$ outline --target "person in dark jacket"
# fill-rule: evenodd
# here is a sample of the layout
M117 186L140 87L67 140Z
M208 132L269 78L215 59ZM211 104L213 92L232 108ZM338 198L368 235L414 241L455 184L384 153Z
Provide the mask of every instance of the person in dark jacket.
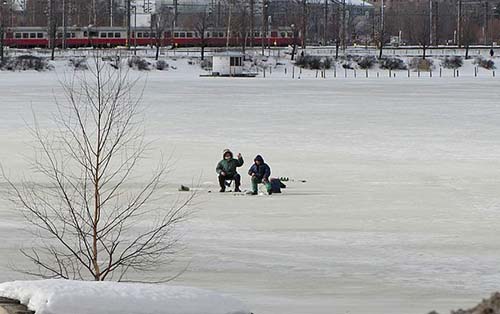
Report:
M233 156L233 153L228 149L223 150L223 159L218 163L216 167L216 171L219 176L218 177L220 188L220 192L225 192L225 180L235 180L235 192L241 192L240 187L241 180L241 176L237 172L237 167L241 167L243 165L244 161L240 152L238 155L236 160Z
M252 187L252 194L257 196L258 192L258 183L265 183L268 194L271 194L271 185L269 179L271 174L271 170L269 166L265 163L263 158L261 155L257 155L254 159L254 163L249 170L248 173L251 177Z

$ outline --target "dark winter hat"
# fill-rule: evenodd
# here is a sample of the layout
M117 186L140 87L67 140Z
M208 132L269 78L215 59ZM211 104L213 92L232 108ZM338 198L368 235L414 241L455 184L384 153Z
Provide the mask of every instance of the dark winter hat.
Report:
M254 161L259 161L260 163L264 163L264 160L262 156L261 155L257 155L254 159Z
M224 158L226 154L230 154L231 158L233 158L233 154L231 150L227 149L224 149L223 152L223 156L222 154L223 158Z

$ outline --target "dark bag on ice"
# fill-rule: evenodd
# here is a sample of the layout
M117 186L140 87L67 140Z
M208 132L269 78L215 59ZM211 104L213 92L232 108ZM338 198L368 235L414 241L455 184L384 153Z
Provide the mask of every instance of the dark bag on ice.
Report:
M271 192L274 193L281 193L281 184L280 180L275 178L271 178L270 180L271 188Z

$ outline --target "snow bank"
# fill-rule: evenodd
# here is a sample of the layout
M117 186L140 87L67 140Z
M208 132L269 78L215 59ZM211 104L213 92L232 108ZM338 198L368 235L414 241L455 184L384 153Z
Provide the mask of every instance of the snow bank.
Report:
M0 296L17 299L39 314L127 314L153 314L157 313L166 314L246 314L250 313L241 302L231 297L221 295L211 291L188 287L164 285L108 282L90 282L63 280L42 280L38 281L19 281L0 283Z

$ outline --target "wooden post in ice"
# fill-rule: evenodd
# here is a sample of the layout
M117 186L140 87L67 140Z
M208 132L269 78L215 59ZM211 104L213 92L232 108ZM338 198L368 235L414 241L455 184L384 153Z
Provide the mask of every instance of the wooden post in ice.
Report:
M429 72L430 77L432 78L432 69L430 69Z
M337 74L336 71L337 73L336 68L336 64L334 67L334 78L338 77L337 76Z
M266 69L264 66L263 71L263 76L265 79L266 75Z
M294 79L294 74L295 70L294 72L295 66L293 66L292 69L292 79Z
M442 77L442 69L440 66L439 77Z
M357 76L356 71L356 69L353 69L354 78L358 77Z
M389 77L391 78L392 76L392 72L390 68L388 70Z
M368 78L369 74L368 73L368 69L365 70L366 78Z
M406 70L408 71L408 78L410 78L410 69Z
M347 77L347 70L348 69L344 68L345 76L346 79Z
M314 77L318 78L318 70L316 70L316 76Z
M495 77L495 71L493 69L492 74L492 76Z

